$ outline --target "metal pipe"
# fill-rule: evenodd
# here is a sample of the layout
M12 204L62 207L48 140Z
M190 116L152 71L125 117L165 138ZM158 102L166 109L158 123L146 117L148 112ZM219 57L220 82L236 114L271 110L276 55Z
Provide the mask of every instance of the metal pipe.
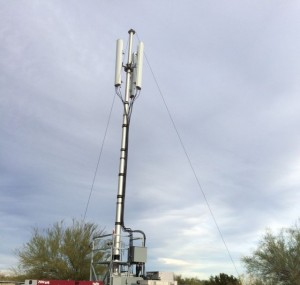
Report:
M128 146L129 123L130 99L130 91L132 67L132 48L133 36L136 32L132 29L128 31L129 35L128 56L127 64L124 66L126 74L125 96L123 100L124 108L122 130L121 146L120 155L119 173L118 184L118 190L116 208L115 228L114 235L114 241L113 258L114 262L113 267L113 273L120 274L120 266L118 262L120 262L121 254L121 230L123 226L124 207L125 197L126 178L127 170Z

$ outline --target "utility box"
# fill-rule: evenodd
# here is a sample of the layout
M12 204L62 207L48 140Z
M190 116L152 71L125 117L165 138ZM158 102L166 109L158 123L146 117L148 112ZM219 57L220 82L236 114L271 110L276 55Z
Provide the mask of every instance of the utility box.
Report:
M175 277L173 272L168 272L156 271L148 272L146 274L147 279L154 280L167 281L171 281L171 282L175 281Z
M143 278L142 277L138 277L125 275L113 275L111 278L112 285L135 285L139 284L140 280L141 282Z
M147 272L146 275L147 279L145 280L141 280L139 283L139 285L177 285L177 281L175 281L175 277L173 272L165 272L157 271L153 271L151 272Z
M132 246L130 247L129 256L129 260L134 263L145 263L147 260L147 248L145 247Z

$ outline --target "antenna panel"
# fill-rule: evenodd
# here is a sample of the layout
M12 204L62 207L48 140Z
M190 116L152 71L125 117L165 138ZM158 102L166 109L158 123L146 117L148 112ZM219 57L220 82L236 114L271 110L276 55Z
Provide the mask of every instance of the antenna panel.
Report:
M137 62L136 79L136 88L140 90L142 86L142 74L143 62L144 44L143 42L140 42L138 46Z
M136 67L134 67L132 71L131 78L131 85L130 90L131 94L131 98L135 96L136 90L136 78L137 72ZM137 56L136 52L135 54L134 52L132 55L132 65L134 66L136 66Z
M122 67L123 49L123 40L119 39L117 40L116 51L116 56L115 73L115 85L116 87L121 85L121 71Z

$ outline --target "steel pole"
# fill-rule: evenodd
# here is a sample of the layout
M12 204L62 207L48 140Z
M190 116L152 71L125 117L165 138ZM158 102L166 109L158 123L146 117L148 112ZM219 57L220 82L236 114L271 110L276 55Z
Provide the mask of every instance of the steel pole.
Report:
M129 35L128 53L127 64L124 66L126 74L126 78L125 93L123 100L124 108L122 130L121 146L120 155L119 173L118 184L118 190L116 208L115 228L114 235L114 244L113 257L114 261L113 268L113 273L120 273L120 265L119 263L121 259L121 231L123 226L123 219L125 196L126 179L127 169L128 147L129 119L130 95L130 91L132 68L132 48L133 36L136 32L132 29L128 31Z

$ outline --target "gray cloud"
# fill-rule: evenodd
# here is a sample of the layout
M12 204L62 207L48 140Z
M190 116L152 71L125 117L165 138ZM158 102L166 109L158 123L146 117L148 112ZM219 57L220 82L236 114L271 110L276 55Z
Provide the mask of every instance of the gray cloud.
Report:
M295 202L299 196L299 122L299 39L299 4L275 2L271 6L265 1L227 2L163 1L121 3L54 1L47 3L32 0L1 2L0 7L0 131L1 207L0 270L5 270L16 263L13 250L29 239L31 227L46 227L62 219L82 218L89 193L114 94L113 84L115 45L116 38L127 39L127 29L135 28L146 47L146 54L203 190L238 268L241 273L240 257L250 252L266 227L276 228L293 224L300 214ZM148 65L145 60L143 90L135 105L132 119L126 207L126 224L147 232L149 251L148 269L168 270L187 275L205 277L225 271L230 274L236 274L173 127ZM122 107L117 98L114 105L93 194L86 217L111 231L114 223L115 200L117 184Z

